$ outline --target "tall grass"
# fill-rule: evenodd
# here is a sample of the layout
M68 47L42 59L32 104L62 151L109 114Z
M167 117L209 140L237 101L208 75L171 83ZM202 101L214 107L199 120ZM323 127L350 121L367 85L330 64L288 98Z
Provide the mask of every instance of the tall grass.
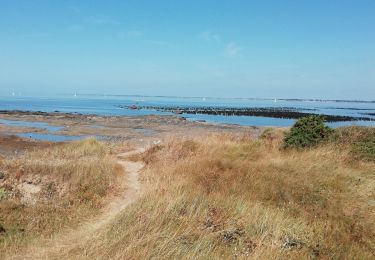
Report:
M240 258L284 259L319 258L352 259L369 259L375 257L375 166L374 162L353 160L350 150L346 145L337 150L337 144L329 143L307 150L279 149L280 140L240 138L229 136L213 136L200 139L188 140L180 140L172 139L163 146L153 147L145 153L143 158L147 165L142 177L146 191L144 196L125 211L110 227L81 247L85 248L84 252L77 250L67 253L66 257L130 259L165 258L204 259L217 258L221 259Z
M365 127L348 127L344 128L340 128L336 130L334 135L331 138L333 142L340 148L345 148L350 151L354 159L358 159L375 162L375 128Z
M8 194L7 199L0 200L0 223L7 231L0 234L0 259L2 254L16 252L27 242L42 237L47 237L68 227L72 227L84 219L98 214L99 210L103 205L105 196L116 189L116 179L121 175L122 170L112 158L110 147L102 144L93 139L89 139L81 141L26 153L22 157L3 159L0 163L0 170L7 173L7 181L4 187ZM19 190L20 185L27 185L40 188L40 192L34 195L33 203L29 203L23 199L24 194Z

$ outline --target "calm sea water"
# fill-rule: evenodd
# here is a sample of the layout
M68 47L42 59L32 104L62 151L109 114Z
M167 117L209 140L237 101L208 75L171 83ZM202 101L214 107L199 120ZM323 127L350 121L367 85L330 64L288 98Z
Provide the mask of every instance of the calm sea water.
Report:
M168 112L161 112L150 110L134 110L119 108L119 104L125 106L135 104L142 106L205 106L248 107L291 107L300 109L302 111L324 114L355 116L366 116L374 119L374 121L362 121L330 123L333 127L348 125L364 125L375 126L375 116L365 115L363 113L375 113L375 103L332 102L283 101L265 100L252 100L240 99L190 98L142 97L116 96L76 96L30 97L15 96L5 97L0 97L0 110L22 110L52 112L56 111L65 112L74 112L86 114L130 116L147 115L172 115ZM203 115L197 115L181 114L189 120L204 120L215 123L224 123L255 126L291 126L296 120L263 117L245 116L225 116ZM312 112L311 109L317 109Z

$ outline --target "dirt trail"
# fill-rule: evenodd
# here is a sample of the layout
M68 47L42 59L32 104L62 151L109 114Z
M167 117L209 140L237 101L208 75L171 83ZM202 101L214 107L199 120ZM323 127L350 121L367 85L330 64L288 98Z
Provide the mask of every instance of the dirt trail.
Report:
M144 152L144 147L124 153L118 154L117 157L118 162L123 168L126 173L122 183L119 185L126 187L123 193L115 199L103 210L103 214L86 222L82 223L79 227L73 230L60 234L53 238L48 240L39 242L37 246L31 246L26 254L22 256L17 256L9 257L9 259L52 259L62 257L63 255L71 250L85 250L79 246L82 245L91 238L95 236L96 233L107 225L124 209L138 198L141 192L139 180L138 181L139 172L144 166L143 162L139 161L134 162L125 158Z

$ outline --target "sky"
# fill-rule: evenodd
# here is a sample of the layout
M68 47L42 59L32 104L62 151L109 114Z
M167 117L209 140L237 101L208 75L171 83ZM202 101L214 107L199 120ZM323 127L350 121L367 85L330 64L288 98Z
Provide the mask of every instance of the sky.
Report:
M22 94L63 94L72 93L87 94L164 95L230 97L356 99L375 100L375 1L371 0L227 0L160 0L156 1L96 0L79 1L75 0L0 0L0 96L14 92Z

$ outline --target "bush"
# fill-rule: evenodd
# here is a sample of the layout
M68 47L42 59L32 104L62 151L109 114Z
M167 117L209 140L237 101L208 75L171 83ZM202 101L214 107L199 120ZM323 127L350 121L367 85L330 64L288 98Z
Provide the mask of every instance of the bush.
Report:
M322 141L327 139L333 132L332 129L324 125L324 117L316 115L311 116L303 117L298 120L293 126L289 132L284 139L284 147L291 147L302 148L311 147L316 145Z

